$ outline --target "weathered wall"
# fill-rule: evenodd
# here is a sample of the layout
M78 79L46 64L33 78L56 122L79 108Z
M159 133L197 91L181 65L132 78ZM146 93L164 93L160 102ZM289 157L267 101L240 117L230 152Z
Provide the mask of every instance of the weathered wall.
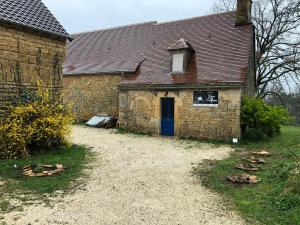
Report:
M19 87L24 85L30 88L36 87L36 81L39 79L43 81L53 92L58 92L62 87L62 64L65 58L65 41L47 37L36 33L11 27L6 25L0 24L0 114L4 112L6 104L7 98L15 95L19 93Z
M93 116L97 114L105 114L114 116L118 116L119 112L119 95L118 86L121 79L121 75L105 75L102 74L98 75L71 75L73 76L66 75L63 77L64 95L65 102L73 105L73 110L78 120L88 120Z
M192 137L203 139L230 139L234 137L239 138L241 134L240 125L240 113L242 90L238 89L231 89L227 90L219 90L219 107L197 107L193 106L193 90L188 90L176 92L168 92L167 96L175 99L175 136ZM131 90L125 90L120 92L120 100L119 127L136 131L149 132L156 135L160 134L161 113L160 104L160 99L166 96L166 92L135 91Z

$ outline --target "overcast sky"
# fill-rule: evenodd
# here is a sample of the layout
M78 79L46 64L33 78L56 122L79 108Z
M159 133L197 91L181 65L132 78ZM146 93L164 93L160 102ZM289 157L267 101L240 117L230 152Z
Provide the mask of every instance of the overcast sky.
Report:
M157 21L159 22L175 20L204 15L210 13L213 4L216 0L109 0L43 0L43 1L70 34L74 33L118 26L149 21Z

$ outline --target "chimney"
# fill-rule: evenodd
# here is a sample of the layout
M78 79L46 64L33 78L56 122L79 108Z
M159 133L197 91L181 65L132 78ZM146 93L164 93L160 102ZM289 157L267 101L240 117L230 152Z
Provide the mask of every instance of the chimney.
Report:
M253 23L251 22L252 8L252 0L237 0L237 4L236 19L236 26L238 26L247 25Z

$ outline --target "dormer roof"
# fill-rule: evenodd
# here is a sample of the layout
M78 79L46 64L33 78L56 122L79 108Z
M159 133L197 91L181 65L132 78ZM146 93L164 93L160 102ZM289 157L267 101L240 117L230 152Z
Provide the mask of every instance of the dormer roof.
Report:
M166 49L169 51L184 50L191 50L193 49L191 45L188 41L183 38L180 38L179 40L174 43L169 47Z

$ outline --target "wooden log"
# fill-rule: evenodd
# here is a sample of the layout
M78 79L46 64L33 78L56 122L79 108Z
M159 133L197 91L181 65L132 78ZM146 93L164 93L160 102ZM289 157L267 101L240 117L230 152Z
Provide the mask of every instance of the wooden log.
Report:
M245 161L250 162L248 163L259 164L263 164L267 163L264 159L252 157L250 159L244 158L242 159Z
M261 181L256 177L258 176L255 176L247 174L243 174L239 176L228 176L226 179L231 182L237 184L255 184Z
M52 165L43 165L43 168L47 170L52 170L56 168L56 166Z
M253 152L250 154L255 155L267 157L272 155L272 154L266 151L261 151L259 152Z
M258 171L261 169L259 168L249 168L241 166L236 166L235 168L245 171L250 171L248 172L252 171L253 172Z

